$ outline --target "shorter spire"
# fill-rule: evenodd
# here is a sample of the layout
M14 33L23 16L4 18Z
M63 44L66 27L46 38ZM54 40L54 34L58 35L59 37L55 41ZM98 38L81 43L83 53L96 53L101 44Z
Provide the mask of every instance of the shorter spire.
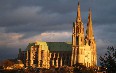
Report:
M92 13L90 7L89 10L89 14L88 19L91 23L92 21Z
M90 8L89 11L88 20L87 27L87 31L86 29L87 37L88 39L92 39L93 37L93 33L92 20L92 13Z

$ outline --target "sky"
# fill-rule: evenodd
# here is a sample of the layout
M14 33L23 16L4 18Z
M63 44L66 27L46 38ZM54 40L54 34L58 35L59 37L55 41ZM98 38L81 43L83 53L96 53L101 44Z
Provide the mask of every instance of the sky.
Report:
M22 48L22 50L26 50L25 49L28 44L29 43L37 41L41 41L58 42L62 42L71 41L72 35L72 26L76 19L77 8L78 0L33 0L0 0L0 60L6 59L9 58L13 58L17 57L19 47L20 48ZM86 28L88 15L89 8L91 8L92 12L93 27L94 35L96 40L97 46L97 52L98 56L102 55L106 52L106 48L109 46L114 46L115 49L116 45L116 38L115 40L116 35L115 30L116 32L116 4L116 0L80 0L81 12L82 19L85 29L84 29L86 32Z

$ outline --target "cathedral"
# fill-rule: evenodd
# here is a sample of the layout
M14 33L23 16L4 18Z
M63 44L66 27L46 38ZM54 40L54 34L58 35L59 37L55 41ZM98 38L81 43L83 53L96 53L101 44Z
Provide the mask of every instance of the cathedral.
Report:
M55 66L57 68L63 66L72 66L78 63L86 66L87 67L93 67L97 65L97 61L96 46L96 42L94 36L92 25L92 13L90 9L89 11L88 20L87 24L86 35L84 35L84 28L83 23L81 17L80 5L78 1L77 13L77 17L76 20L73 24L72 37L72 42L43 42L37 41L33 43L29 43L29 45L27 47L25 51L23 51L19 50L18 59L22 60L26 67L30 67L45 68L49 68L53 66Z

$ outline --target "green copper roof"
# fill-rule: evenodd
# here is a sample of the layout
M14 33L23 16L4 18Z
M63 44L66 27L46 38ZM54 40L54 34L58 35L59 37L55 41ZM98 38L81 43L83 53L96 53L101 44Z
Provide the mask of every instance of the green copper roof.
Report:
M49 49L51 51L71 51L72 49L72 43L70 42L39 42L35 43L31 43L28 45L26 50L28 50L32 47L30 46L40 45L44 48L41 49L45 50L43 49Z
M48 47L50 51L71 51L72 49L72 44L68 42L47 42Z

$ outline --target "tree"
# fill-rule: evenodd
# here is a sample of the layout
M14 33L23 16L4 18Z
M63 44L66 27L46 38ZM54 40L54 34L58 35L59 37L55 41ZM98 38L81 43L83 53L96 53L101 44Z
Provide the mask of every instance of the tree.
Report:
M107 51L104 56L100 56L99 60L100 58L100 64L102 67L106 67L106 68L108 72L109 73L116 73L116 68L115 70L116 66L116 49L113 47L109 47L108 46Z
M72 66L74 67L73 71L75 73L96 73L94 70L94 68L87 67L79 63L76 64Z
M14 65L14 62L8 59L3 61L3 65L6 69L6 67Z

